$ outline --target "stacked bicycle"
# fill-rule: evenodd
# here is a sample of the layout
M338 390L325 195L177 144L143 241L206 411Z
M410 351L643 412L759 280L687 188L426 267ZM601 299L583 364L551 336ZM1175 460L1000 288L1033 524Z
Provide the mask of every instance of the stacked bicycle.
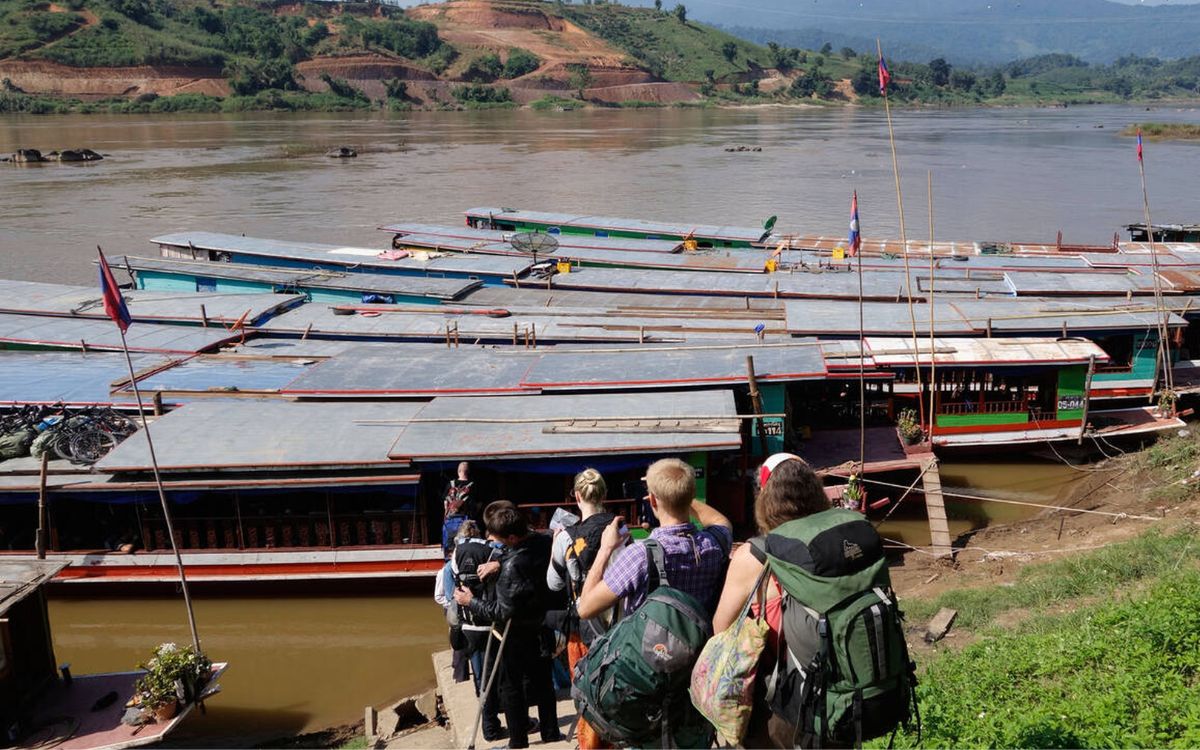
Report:
M87 407L73 410L59 403L52 407L29 405L0 412L0 460L32 455L38 458L46 455L80 464L93 464L137 429L132 420L108 407Z

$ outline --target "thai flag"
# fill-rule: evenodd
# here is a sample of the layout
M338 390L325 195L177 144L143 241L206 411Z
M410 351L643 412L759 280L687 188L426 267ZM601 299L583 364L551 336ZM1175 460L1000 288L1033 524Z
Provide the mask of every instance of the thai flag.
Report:
M848 248L848 256L853 257L859 252L861 245L861 240L859 228L859 219L857 201L857 194L855 190L852 197L851 214L849 227Z
M890 82L891 77L884 59L880 52L878 63L878 73L880 92L881 96L886 95L887 88Z
M99 248L99 280L105 313L114 321L123 333L127 330L132 321L131 316L110 268L102 251Z
M1137 133L1137 157L1139 162L1143 162L1143 151L1142 132L1139 126Z

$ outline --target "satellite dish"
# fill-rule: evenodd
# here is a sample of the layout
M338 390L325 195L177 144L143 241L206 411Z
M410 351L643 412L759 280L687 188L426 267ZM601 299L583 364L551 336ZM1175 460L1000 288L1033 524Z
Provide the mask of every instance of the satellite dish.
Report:
M509 240L510 245L519 252L531 254L535 256L554 253L559 247L558 239L548 234L527 232L513 235Z

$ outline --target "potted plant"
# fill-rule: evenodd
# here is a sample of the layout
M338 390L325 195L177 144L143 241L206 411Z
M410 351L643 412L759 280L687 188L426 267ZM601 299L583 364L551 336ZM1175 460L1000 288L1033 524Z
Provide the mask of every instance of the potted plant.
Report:
M920 442L924 436L923 430L917 419L916 411L912 409L904 409L898 414L897 425L901 438L906 445L913 445Z
M842 503L844 508L855 510L865 511L865 492L862 481L857 473L851 473L848 479L848 482L842 494Z
M166 721L173 717L181 704L186 705L196 700L211 677L212 663L207 657L196 652L192 646L179 647L173 643L164 643L156 648L154 655L146 664L140 665L146 672L135 684L135 699L144 711L151 713L157 721Z
M1165 389L1159 392L1157 403L1157 409L1159 416L1164 417L1173 416L1176 411L1176 405L1178 397L1175 391Z

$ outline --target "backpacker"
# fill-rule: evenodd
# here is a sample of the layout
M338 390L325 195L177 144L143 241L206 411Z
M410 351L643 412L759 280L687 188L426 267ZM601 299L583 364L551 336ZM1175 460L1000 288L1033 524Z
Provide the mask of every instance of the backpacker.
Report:
M800 747L822 747L831 744L860 746L863 740L888 735L915 715L918 734L921 724L915 698L915 664L910 661L902 627L903 616L892 590L881 540L870 523L858 512L835 508L783 524L754 544L764 548L767 565L782 588L782 628L776 664L767 682L767 700L774 714L796 725L795 744Z
M490 545L486 540L477 538L467 538L459 541L451 558L449 566L455 587L461 585L470 590L475 597L483 598L485 586L478 576L477 568L497 555L499 551ZM476 623L469 609L455 604L453 608L460 628L468 645L468 649L482 651L487 642L487 636L491 629L491 624Z
M605 741L616 745L697 748L710 747L714 729L692 706L688 693L691 671L696 659L711 634L711 620L700 603L690 594L668 586L663 549L655 540L646 540L645 545L659 584L635 612L621 620L593 643L586 656L576 664L571 694L581 715Z
M595 559L605 529L615 517L612 513L603 512L595 514L580 522L564 528L563 532L567 534L570 542L565 555L566 568L564 576L569 596L569 605L565 623L568 632L578 632L582 642L588 646L608 629L601 617L580 620L576 612L576 603L582 592L583 585Z

